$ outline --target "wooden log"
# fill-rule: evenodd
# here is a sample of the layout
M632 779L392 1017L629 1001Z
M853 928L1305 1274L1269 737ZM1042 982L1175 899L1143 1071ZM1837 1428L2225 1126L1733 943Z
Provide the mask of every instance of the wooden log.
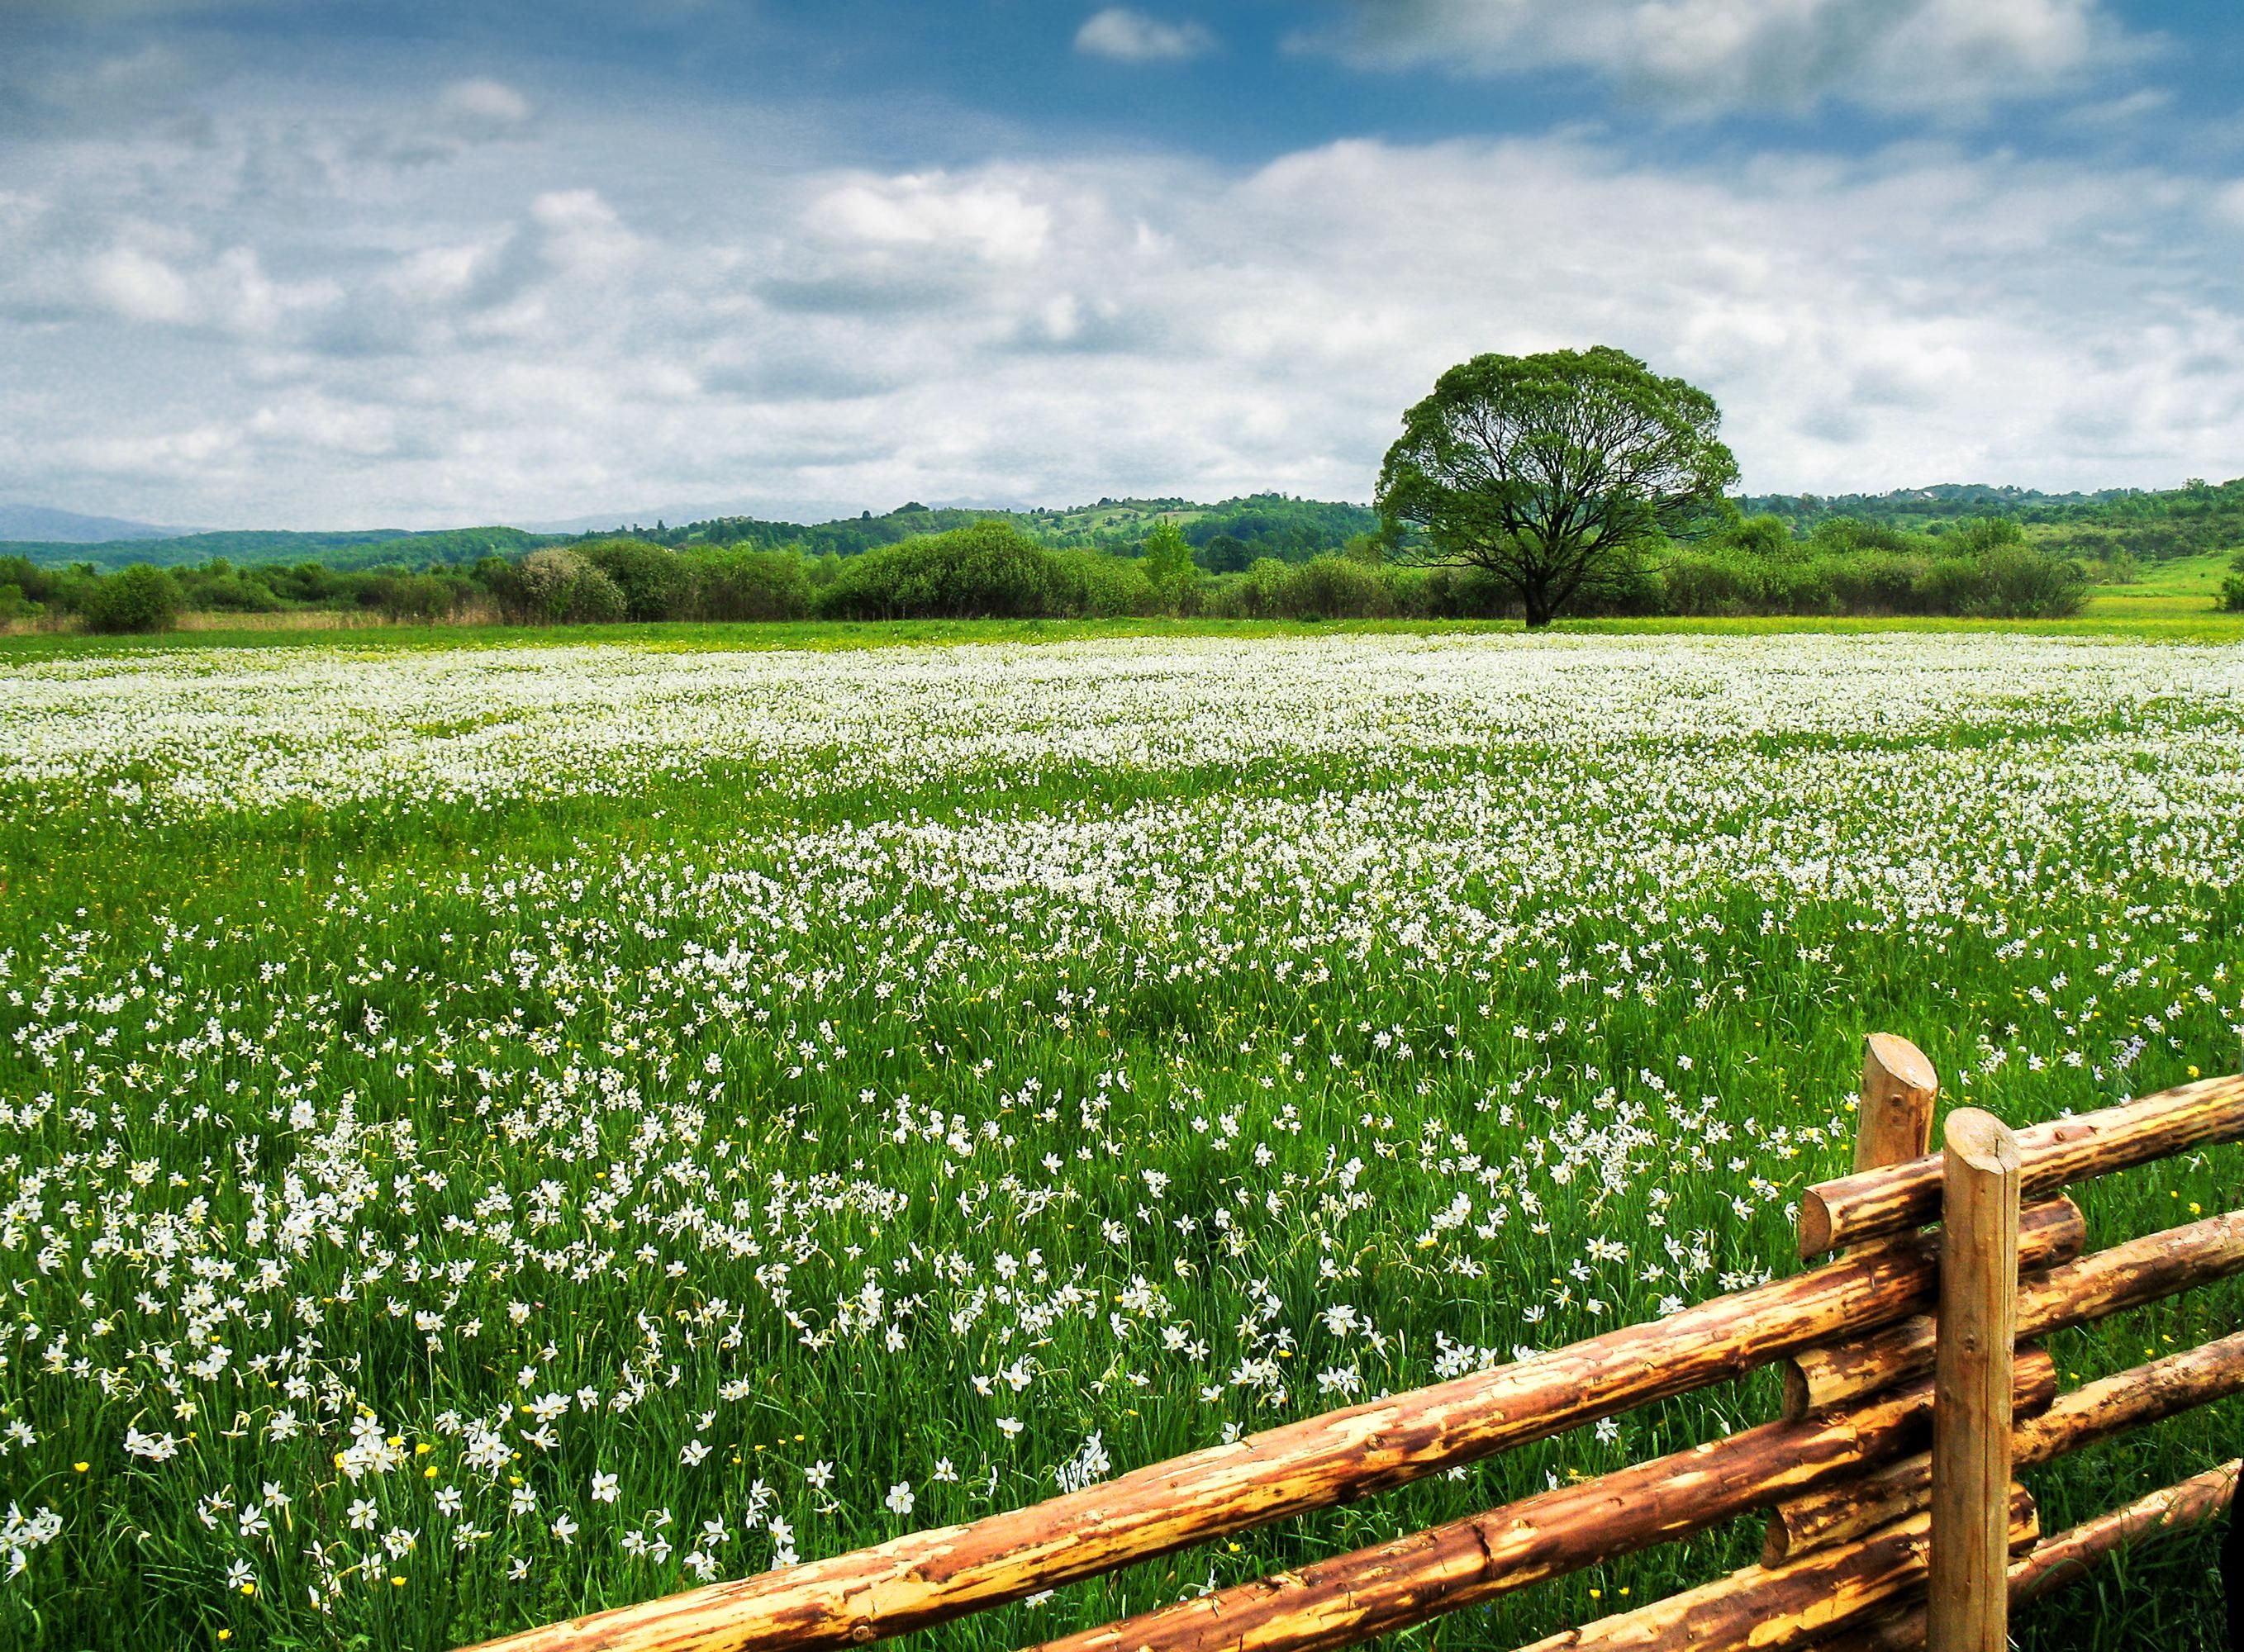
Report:
M2120 1106L2040 1124L2019 1131L2024 1197L2031 1201L2069 1184L2211 1144L2244 1140L2244 1075L2233 1075L2199 1081ZM1939 1155L1928 1155L1898 1165L1867 1170L1807 1189L1800 1205L1800 1242L1802 1257L1937 1220L1943 1174Z
M1988 1112L1968 1108L1950 1115L1944 1129L1943 1237L1936 1365L1928 1598L1928 1652L2004 1652L2008 1645L2006 1575L2009 1521L2003 1493L2011 1483L2011 1372L2014 1340L2021 1156L2013 1132Z
M1354 1645L1547 1580L1710 1527L1809 1487L1854 1475L1929 1438L1932 1387L1921 1383L1852 1410L1747 1430L1582 1483L1553 1489L1472 1517L1048 1642L1039 1652L1301 1652ZM2033 1410L2054 1399L2057 1372L2049 1356L2037 1351L2018 1360L2018 1404Z
M1905 1163L1923 1156L1928 1148L1938 1084L1936 1071L1920 1049L1909 1041L1887 1033L1872 1033L1865 1041L1864 1065L1857 1110L1855 1162L1857 1171Z
M2043 1465L2099 1440L2244 1392L2244 1331L2098 1380L2053 1400L2043 1413L2019 1422L2014 1428L2011 1459L2014 1470ZM1774 1512L1764 1561L1771 1563L1885 1525L1925 1507L1930 1486L1930 1454L1917 1453L1803 1494ZM2014 1414L2024 1414L2023 1380L2013 1394Z
M2132 1240L2042 1272L2023 1274L2018 1297L2018 1332L2021 1338L2099 1319L2244 1271L2244 1210L2237 1210ZM1921 1315L1897 1322L1862 1338L1793 1355L1785 1375L1786 1407L1798 1414L1838 1404L1922 1373L1932 1365L1936 1339L1933 1319Z
M1866 1038L1856 1119L1855 1166L1857 1171L1910 1161L1927 1151L1938 1089L1936 1071L1916 1045L1890 1034L1873 1033ZM1796 1405L1791 1390L1797 1372L1790 1360L1779 1363L1786 1391L1781 1416L1794 1420L1808 1414L1803 1393ZM1780 1507L1771 1513L1771 1532L1764 1551L1775 1551L1783 1510ZM2084 1220L2078 1224L2084 1244L2085 1228Z
M1903 1318L1929 1305L1937 1287L1937 1236L1907 1233L1826 1265L1507 1365L1315 1417L1134 1471L1072 1494L970 1523L914 1533L871 1548L549 1625L485 1643L491 1652L735 1652L850 1646L916 1630L1199 1543L1382 1491L1653 1401L1707 1387L1817 1344ZM2064 1237L2061 1219L2022 1239L2022 1260Z
M1930 1515L1923 1513L1863 1537L1774 1568L1749 1567L1700 1587L1538 1641L1518 1652L1724 1652L1749 1648L1761 1652L1796 1646L1859 1622L1923 1584L1930 1544ZM2010 1545L2029 1547L2038 1534L2033 1503L2024 1487L2013 1486L2008 1499Z
M2153 1493L2131 1504L2044 1541L2009 1566L2007 1583L2011 1603L2015 1608L2071 1585L2108 1558L2151 1537L2213 1520L2234 1503L2244 1463L2240 1458ZM1814 1652L1911 1652L1925 1644L1926 1613L1921 1602L1861 1623L1817 1644Z
M1782 1416L1795 1419L1820 1409L1854 1399L1880 1386L1849 1386L1849 1383L1870 1381L1888 1345L1912 1350L1923 1362L1907 1374L1912 1377L1930 1369L1935 1318L1930 1313L1909 1317L1858 1340L1808 1352L1777 1361L1782 1385ZM2086 1219L2072 1200L2062 1197L2024 1208L2020 1217L2021 1289L2032 1283L2032 1272L2078 1259L2085 1245Z

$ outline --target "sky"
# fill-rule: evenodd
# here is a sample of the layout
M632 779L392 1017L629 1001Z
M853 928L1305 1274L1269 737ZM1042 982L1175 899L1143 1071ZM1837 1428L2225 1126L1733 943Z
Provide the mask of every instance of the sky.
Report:
M196 527L415 527L747 513L801 520L920 502L1014 506L1264 490L1365 501L1403 409L1466 357L1610 343L1713 393L1749 491L1835 493L1973 480L2064 491L2244 473L2244 6L2151 0L1165 0L1140 8L1060 0L499 0L200 3L193 0L0 0L0 501Z

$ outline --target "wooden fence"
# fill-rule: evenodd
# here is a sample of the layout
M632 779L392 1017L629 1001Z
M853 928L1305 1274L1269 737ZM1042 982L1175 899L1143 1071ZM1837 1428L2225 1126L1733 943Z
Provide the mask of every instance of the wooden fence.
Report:
M1838 1254L1804 1271L1524 1360L1284 1426L1006 1514L490 1642L482 1652L731 1652L850 1647L929 1627L1292 1516L1342 1504L1774 1363L1784 1372L1785 1414L1771 1423L1408 1536L1046 1643L1038 1652L1293 1652L1355 1644L1761 1510L1769 1514L1762 1563L1537 1642L1528 1652L1632 1648L2000 1650L2009 1604L2047 1594L2145 1536L2213 1518L2233 1500L2241 1465L2234 1460L2058 1535L2045 1537L2016 1471L2244 1390L2244 1331L2060 1394L2052 1360L2030 1339L2244 1272L2244 1208L2085 1254L2085 1222L2062 1187L2212 1144L2244 1140L2244 1075L2206 1080L2108 1109L2012 1132L1971 1109L1950 1115L1942 1152L1927 1154L1937 1082L1924 1056L1903 1039L1875 1034L1867 1046L1854 1173L1809 1190L1800 1215L1802 1258Z

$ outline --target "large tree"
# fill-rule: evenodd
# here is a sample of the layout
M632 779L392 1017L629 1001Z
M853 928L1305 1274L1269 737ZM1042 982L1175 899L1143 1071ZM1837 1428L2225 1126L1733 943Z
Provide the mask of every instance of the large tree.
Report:
M1522 356L1484 354L1444 372L1431 394L1404 414L1404 433L1385 455L1376 502L1393 532L1411 523L1423 527L1427 560L1479 566L1510 587L1524 606L1530 628L1545 625L1571 603L1618 593L1637 577L1646 549L1707 517L1738 479L1736 460L1717 435L1720 415L1710 396L1678 378L1661 378L1624 351L1604 347Z

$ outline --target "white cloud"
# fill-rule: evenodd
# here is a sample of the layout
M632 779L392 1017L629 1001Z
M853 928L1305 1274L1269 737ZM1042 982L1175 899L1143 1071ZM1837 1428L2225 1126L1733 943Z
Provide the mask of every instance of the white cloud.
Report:
M1131 64L1186 60L1211 51L1216 44L1211 32L1199 23L1168 24L1130 7L1114 6L1099 10L1085 22L1074 37L1077 51Z
M629 264L641 251L640 239L624 226L615 211L594 188L579 188L544 192L533 198L529 214L544 233L544 253L552 263L565 271L596 276L612 274Z
M2127 35L2099 0L1348 0L1347 18L1336 30L1294 37L1296 49L1330 51L1364 67L1427 67L1491 78L1583 69L1611 79L1635 97L1694 114L1742 108L1803 111L1831 98L1889 110L1966 114L1997 100L2057 92L2139 55L2144 44Z
M168 263L136 248L123 246L90 260L85 273L89 291L121 317L135 321L172 323L186 322L196 314L196 306L189 285Z
M827 237L877 246L950 244L965 246L997 263L1019 263L1033 260L1043 250L1052 217L1048 206L1025 198L1019 189L992 179L958 180L936 173L856 179L828 192L814 201L804 219L808 228Z
M605 116L421 165L317 165L277 184L246 114L191 145L164 137L24 144L0 207L0 467L26 498L147 519L301 525L559 518L690 499L788 514L931 499L1058 502L1125 492L1213 496L1261 488L1364 498L1402 408L1470 354L1614 342L1715 394L1752 489L1829 491L1957 478L2085 487L2234 473L2244 431L2244 185L1918 145L1861 160L1808 153L1696 164L1583 139L1328 144L1241 172L1165 155L1075 155L886 172L825 167L711 124ZM350 148L317 120L258 117L306 152ZM380 122L364 110L335 117L347 133Z
M529 99L517 90L490 78L476 78L458 81L447 87L439 104L444 112L462 121L482 123L495 128L514 127L527 120L532 112Z

